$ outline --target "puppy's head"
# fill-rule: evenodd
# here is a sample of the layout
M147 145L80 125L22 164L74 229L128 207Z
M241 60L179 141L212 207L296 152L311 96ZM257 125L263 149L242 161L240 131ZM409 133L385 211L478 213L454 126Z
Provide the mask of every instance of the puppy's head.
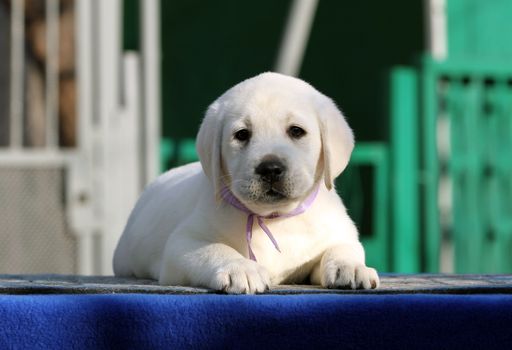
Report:
M303 201L322 177L328 190L333 187L333 180L341 173L348 163L354 144L353 134L340 111L332 101L302 80L275 73L264 73L240 83L227 91L210 106L200 128L197 139L197 150L205 173L213 183L217 195L223 185L229 187L236 197L250 209L262 216L274 212L286 212Z

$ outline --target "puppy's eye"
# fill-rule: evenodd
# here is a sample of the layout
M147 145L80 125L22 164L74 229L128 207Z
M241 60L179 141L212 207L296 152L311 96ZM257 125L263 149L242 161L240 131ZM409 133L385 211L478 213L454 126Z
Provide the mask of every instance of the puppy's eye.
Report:
M251 135L250 131L247 129L242 129L234 133L234 138L239 141L242 142L248 141Z
M298 139L302 137L306 134L306 131L303 129L297 126L291 126L288 130L287 132L290 137L296 139Z

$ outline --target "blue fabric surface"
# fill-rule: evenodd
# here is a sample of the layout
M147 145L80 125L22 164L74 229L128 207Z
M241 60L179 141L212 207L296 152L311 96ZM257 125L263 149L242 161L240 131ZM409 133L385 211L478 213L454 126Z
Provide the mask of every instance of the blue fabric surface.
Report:
M161 295L121 294L117 295L0 295L0 349L94 349L98 348L169 349L193 348L244 349L321 349L325 348L362 349L402 348L407 349L442 348L459 349L512 348L512 295L281 295L241 296L217 295Z

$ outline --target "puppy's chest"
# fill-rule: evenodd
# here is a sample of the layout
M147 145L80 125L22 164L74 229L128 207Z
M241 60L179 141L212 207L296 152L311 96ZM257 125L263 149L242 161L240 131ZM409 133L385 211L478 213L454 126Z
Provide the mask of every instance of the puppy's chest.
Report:
M280 252L276 250L270 239L261 228L256 225L253 228L253 236L251 245L258 262L270 271L274 283L280 283L288 280L293 277L290 282L297 282L292 279L300 280L305 277L309 272L314 264L320 259L321 255L331 243L331 239L328 231L322 230L321 225L315 225L303 220L286 219L277 221L270 220L264 221L274 237L280 249Z

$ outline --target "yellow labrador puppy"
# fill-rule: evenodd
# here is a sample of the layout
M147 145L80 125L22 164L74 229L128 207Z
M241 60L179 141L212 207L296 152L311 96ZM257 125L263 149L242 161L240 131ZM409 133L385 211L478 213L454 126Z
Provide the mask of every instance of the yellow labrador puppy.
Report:
M347 166L354 144L353 133L333 101L302 80L275 73L264 73L236 85L223 94L208 108L197 137L197 150L201 161L170 170L163 174L145 190L131 214L114 256L115 275L157 279L163 285L182 285L206 287L231 293L262 293L273 284L310 282L329 288L377 288L380 281L375 270L366 266L364 250L358 239L358 232L334 188L333 181Z

